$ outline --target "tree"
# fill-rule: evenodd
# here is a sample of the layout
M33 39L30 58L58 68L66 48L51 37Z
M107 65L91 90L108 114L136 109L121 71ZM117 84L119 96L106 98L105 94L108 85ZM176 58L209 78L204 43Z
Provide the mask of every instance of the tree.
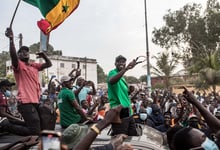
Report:
M151 66L151 70L152 74L153 74L159 77L163 78L165 86L165 88L169 89L170 87L170 78L174 72L177 66L179 58L178 54L174 54L173 52L171 58L169 54L166 50L165 52L159 53L158 52L158 56L153 56L154 59L156 59L156 66L152 66L151 64L150 68Z
M102 83L107 81L107 77L103 70L101 66L97 64L97 75L98 83Z
M5 78L6 74L6 61L10 59L9 52L3 51L0 55L0 76L1 78Z
M124 76L124 77L128 84L136 84L141 82L135 77L133 76Z
M218 0L208 0L207 3L206 8L202 14L202 8L200 4L187 4L179 10L171 12L169 9L168 13L163 18L165 22L164 26L158 29L155 28L153 32L153 37L152 41L156 44L160 46L169 50L174 49L179 50L179 54L182 54L183 61L186 68L191 73L198 73L200 81L197 82L197 84L205 88L206 87L212 86L215 91L215 87L214 83L217 83L217 81L219 70L218 64L219 59L220 35L220 6Z
M203 14L202 12L202 8L200 4L187 4L179 10L172 12L169 9L168 13L163 18L165 22L164 26L158 29L155 28L153 32L153 37L152 41L156 44L164 48L169 49L176 49L180 51L178 52L183 54L183 59L188 67L189 66L194 63L195 57L203 58L208 54L212 53L219 47L220 37L220 6L217 0L207 0L207 6Z
M146 82L147 78L147 75L142 75L139 77L139 81L142 82Z
M220 84L220 50L216 50L215 52L211 53L211 54L206 56L205 58L198 60L196 64L192 65L191 70L189 71L194 72L198 72L199 77L197 81L196 79L196 87L200 89L207 89L210 87L212 87L212 89L216 94L216 86Z
M46 52L47 52L48 55L62 55L62 50L58 50L54 51L53 45L52 47L49 43L48 45L48 48ZM30 46L29 48L31 53L36 53L40 51L40 42L36 43L35 43L31 45Z

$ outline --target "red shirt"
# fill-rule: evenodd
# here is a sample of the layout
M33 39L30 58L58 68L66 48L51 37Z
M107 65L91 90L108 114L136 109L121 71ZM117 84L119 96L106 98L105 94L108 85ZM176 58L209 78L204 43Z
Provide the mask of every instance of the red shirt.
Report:
M42 70L42 64L38 63L31 63L27 64L19 60L18 63L18 67L16 68L13 67L15 77L18 89L17 100L23 103L39 103L39 102L41 91L40 85L38 72Z

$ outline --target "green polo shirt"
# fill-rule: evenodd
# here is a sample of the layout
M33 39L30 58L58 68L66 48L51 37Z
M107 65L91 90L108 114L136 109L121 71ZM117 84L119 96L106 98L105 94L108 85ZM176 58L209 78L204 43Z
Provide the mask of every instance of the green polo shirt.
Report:
M58 96L58 106L60 113L60 122L61 126L66 127L74 123L76 123L80 122L81 118L81 117L73 106L72 103L72 102L76 100L74 93L69 89L65 87L63 88L62 88Z
M124 107L130 107L130 111L131 109L131 104L128 93L128 86L124 78L125 77L121 77L119 81L118 82L114 84L110 84L109 79L114 76L118 74L119 71L116 69L112 70L111 70L108 75L107 79L108 87L108 96L110 104L110 106L111 108L117 106L121 104Z

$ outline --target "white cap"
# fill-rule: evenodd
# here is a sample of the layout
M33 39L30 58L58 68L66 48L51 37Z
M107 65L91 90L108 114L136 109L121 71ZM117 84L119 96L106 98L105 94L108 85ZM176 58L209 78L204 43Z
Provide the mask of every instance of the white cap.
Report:
M61 82L62 83L70 80L72 78L68 76L62 76L60 80Z

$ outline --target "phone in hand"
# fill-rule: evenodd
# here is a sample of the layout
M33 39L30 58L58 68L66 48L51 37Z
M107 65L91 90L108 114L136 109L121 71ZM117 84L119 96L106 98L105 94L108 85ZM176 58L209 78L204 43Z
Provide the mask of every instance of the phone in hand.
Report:
M43 130L41 133L41 149L44 150L61 150L61 132L59 132L51 130Z
M125 107L127 108L122 108L120 112L120 118L123 119L121 118L126 118L130 116L130 114L129 107Z

